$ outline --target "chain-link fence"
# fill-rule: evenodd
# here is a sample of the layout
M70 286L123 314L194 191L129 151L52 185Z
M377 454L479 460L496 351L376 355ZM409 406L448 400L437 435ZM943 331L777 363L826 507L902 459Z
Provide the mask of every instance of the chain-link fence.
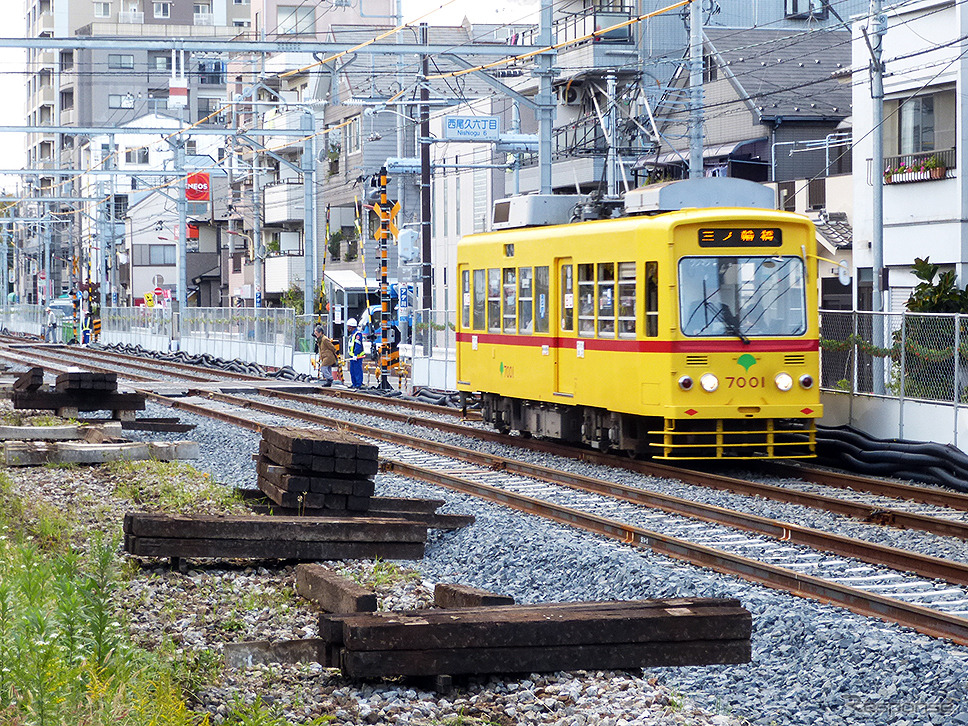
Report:
M412 351L412 380L414 385L425 385L448 390L456 390L456 312L435 310L414 311L411 333Z
M154 308L142 307L111 307L102 309L99 343L137 345L150 350L167 351L171 348L172 334L172 318L170 310L158 307Z
M287 308L186 308L180 315L180 349L191 354L207 353L228 360L235 359L276 367L291 365L294 347L296 342L294 310Z
M955 314L891 313L821 311L821 386L829 390L913 399L957 405L968 403L968 316Z
M45 324L45 307L40 305L16 304L9 306L0 313L0 329L13 333L20 333L43 336Z

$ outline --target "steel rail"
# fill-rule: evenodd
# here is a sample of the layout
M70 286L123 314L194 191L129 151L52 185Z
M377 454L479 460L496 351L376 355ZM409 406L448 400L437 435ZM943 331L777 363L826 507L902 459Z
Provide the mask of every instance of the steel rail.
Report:
M827 486L860 491L871 494L895 498L903 497L907 500L964 511L968 511L968 494L881 480L860 475L814 468L804 465L800 466L769 462L757 463L758 468L773 474L789 478L797 478L810 482Z
M181 371L191 371L201 375L180 374L187 378L196 380L200 382L218 384L222 378L251 382L256 392L265 396L317 404L320 402L305 394L296 394L256 384L267 380L263 377L231 371L225 371L187 363L152 358L150 363L143 357L112 351L71 348L72 356L101 362L110 361L112 357L123 359L136 368L156 372L158 365ZM459 410L426 402L399 398L371 397L364 393L325 389L320 389L315 395L342 400L352 401L366 395L368 400L374 400L403 408L455 417L463 417ZM364 413L371 410L360 404L345 404L328 401L324 405ZM14 345L18 349L38 350L34 345ZM479 412L477 416L464 416L468 420L480 420ZM155 380L149 377L136 377L142 380ZM280 383L288 382L281 379Z
M759 516L583 476L482 452L470 451L454 445L420 439L374 427L224 394L214 394L211 399L227 404L350 431L359 435L417 449L485 467L492 470L503 471L614 498L707 522L722 524L767 536L782 542L801 545L902 571L911 571L928 578L944 580L953 584L968 585L968 565L784 522L779 522ZM172 399L170 405L199 413L212 410L183 399ZM216 411L212 413L228 423L235 423L234 415Z
M384 458L382 463L387 469L549 519L717 571L798 595L841 606L854 612L907 626L934 637L946 638L968 646L968 620L786 569L612 520L475 482L468 482L453 475L429 470ZM209 398L240 407L343 428L366 436L448 455L458 448L445 444L413 440L409 437L362 425L223 394L211 394ZM152 399L208 417L217 419L260 432L264 425L236 414L180 399L169 399L158 394L146 392ZM501 457L474 452L467 452L465 459L480 463L502 461ZM503 460L503 469L525 471L531 467L523 463ZM724 510L724 516L732 517L738 515ZM773 523L773 527L787 528L783 523ZM913 557L921 556L901 552Z
M968 620L793 571L779 566L771 565L588 513L507 491L481 483L468 481L451 474L433 471L411 465L394 462L387 467L396 473L410 476L493 502L617 540L623 543L649 549L657 553L804 597L840 606L862 615L875 617L909 627L931 636L949 639L959 644L968 645Z
M493 443L513 445L531 450L602 465L620 468L640 474L680 480L689 484L804 506L846 516L872 524L924 531L937 535L968 539L968 522L930 516L897 509L861 503L815 493L802 492L764 483L754 482L707 472L630 459L588 450L580 450L545 440L516 437L509 439L506 435L490 429L471 428L458 423L424 420L408 414L391 411L374 411L363 404L325 401L322 405L367 415L376 415L401 423L424 426ZM254 391L261 395L314 405L322 404L316 397L267 389ZM300 412L274 406L269 412L299 417ZM885 492L892 483L870 480ZM199 392L212 399L227 395L211 392ZM905 490L925 491L918 487L900 485ZM227 403L240 406L239 400L232 397ZM247 406L268 405L250 401ZM449 413L455 410L435 407ZM162 395L155 400L167 400Z

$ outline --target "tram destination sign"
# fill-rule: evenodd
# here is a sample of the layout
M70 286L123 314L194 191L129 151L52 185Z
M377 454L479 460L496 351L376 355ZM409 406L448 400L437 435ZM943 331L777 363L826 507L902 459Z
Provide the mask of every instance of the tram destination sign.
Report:
M698 233L699 247L779 247L782 242L782 230L778 228L699 228Z

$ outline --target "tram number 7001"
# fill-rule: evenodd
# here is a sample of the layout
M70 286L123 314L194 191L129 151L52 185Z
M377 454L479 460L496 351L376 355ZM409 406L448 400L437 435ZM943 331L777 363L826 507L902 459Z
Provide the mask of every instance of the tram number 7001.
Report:
M765 387L765 377L743 377L727 376L728 388L740 388L740 389L748 387L753 388Z

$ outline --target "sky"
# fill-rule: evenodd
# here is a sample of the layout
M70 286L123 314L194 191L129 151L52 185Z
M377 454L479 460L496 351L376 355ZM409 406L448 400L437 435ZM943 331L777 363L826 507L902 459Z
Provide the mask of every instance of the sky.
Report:
M466 16L477 22L517 22L534 19L527 16L538 8L540 0L441 0L403 0L404 21L411 21L430 11L435 11L423 19L430 24L443 25L457 25ZM24 121L25 97L25 50L0 48L0 126L22 125ZM0 37L6 38L23 37L26 29L22 0L0 0ZM15 169L23 167L26 163L23 134L3 131L0 135L0 169ZM18 177L0 175L0 189L12 194L17 185Z

